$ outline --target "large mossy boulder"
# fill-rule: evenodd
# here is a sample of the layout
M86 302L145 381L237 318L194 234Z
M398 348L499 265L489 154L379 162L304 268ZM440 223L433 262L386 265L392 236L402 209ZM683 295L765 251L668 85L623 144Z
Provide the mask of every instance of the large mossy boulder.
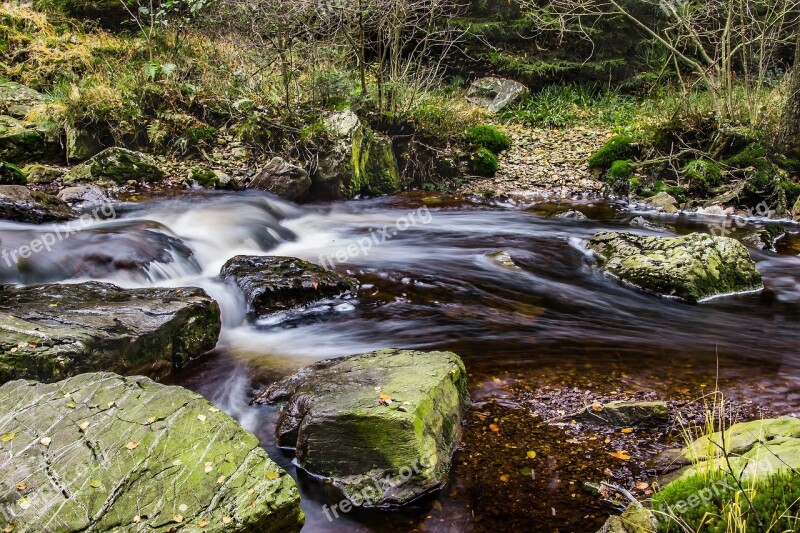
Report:
M0 525L7 531L32 532L151 532L202 531L291 532L301 529L304 517L299 505L300 496L293 480L267 456L256 437L242 428L237 422L198 395L181 387L165 386L144 377L124 377L109 373L85 374L49 385L23 379L0 386L0 508L8 511L0 515Z
M294 201L302 200L307 195L312 183L309 173L304 169L289 163L280 157L276 157L271 160L254 178L247 183L247 188L269 192L287 200Z
M123 289L107 283L87 282L79 284L47 284L24 287L0 286L0 384L15 379L34 379L46 382L52 382L82 373L103 370L127 374L143 374L160 377L213 348L216 344L221 327L219 306L203 290L195 288L169 288Z
M25 185L27 182L27 177L23 170L13 164L0 161L0 185Z
M149 155L117 147L112 147L101 152L82 164L73 168L65 175L64 182L69 183L124 184L129 181L151 183L163 179L164 173L157 165L156 160Z
M276 430L279 445L295 448L298 464L311 474L328 478L356 505L371 507L401 505L442 486L451 463L452 455L459 441L464 410L468 400L464 364L457 355L449 352L423 352L387 349L375 352L319 362L267 388L254 399L255 403L286 401L279 418Z
M594 235L588 246L600 259L605 270L622 281L658 295L678 297L692 302L696 302L710 297L756 290L763 288L762 278L746 247L734 239L697 233L673 238L646 236L628 233L605 232Z
M327 117L324 121L325 129L331 141L330 146L321 154L318 166L312 178L311 195L314 199L332 200L353 198L358 195L372 195L391 194L400 190L400 173L396 157L390 139L374 132L366 125L349 109Z
M221 278L238 286L244 295L250 314L258 315L295 308L311 304L321 299L348 296L354 293L358 287L358 283L355 279L347 278L313 263L290 257L268 256L236 256L225 263L220 272Z
M67 204L56 198L41 192L33 191L21 185L0 185L0 220L7 220L35 224L65 221L75 217L75 214Z
M63 151L59 143L49 138L42 129L34 124L22 121L7 115L0 115L0 160L16 164L21 164L34 161L40 161L55 162L63 159Z

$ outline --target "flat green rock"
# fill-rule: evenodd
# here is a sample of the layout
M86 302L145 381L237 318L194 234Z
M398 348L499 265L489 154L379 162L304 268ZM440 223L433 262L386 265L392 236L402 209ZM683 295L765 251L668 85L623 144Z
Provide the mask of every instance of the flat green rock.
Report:
M14 532L119 532L218 531L289 532L299 530L304 522L295 482L269 458L255 437L200 396L183 388L160 385L145 377L126 378L110 373L83 374L51 385L19 380L0 387L0 516L0 527L14 526Z
M460 438L463 413L467 400L465 368L460 358L451 352L425 352L386 349L375 352L321 362L275 384L261 393L254 401L258 403L286 400L276 429L279 445L295 448L299 465L310 473L328 478L356 505L368 507L401 505L443 485L452 456Z
M600 259L605 270L622 281L647 291L661 295L677 297L693 302L716 296L763 289L762 278L745 246L733 239L697 233L674 238L643 236L629 233L603 232L594 236L588 246Z
M104 150L85 162L69 170L64 177L64 183L124 184L129 181L144 182L155 182L164 178L164 173L157 165L156 160L149 155L117 147L112 147Z

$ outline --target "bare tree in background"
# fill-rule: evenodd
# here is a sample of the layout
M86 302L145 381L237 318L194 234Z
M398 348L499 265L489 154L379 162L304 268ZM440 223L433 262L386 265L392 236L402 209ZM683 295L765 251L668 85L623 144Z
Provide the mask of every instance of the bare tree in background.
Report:
M800 155L800 31L797 31L798 36L795 51L795 55L794 66L787 89L786 101L781 119L779 138L780 145L789 153L796 155Z
M777 52L793 40L800 22L800 0L551 0L543 2L536 0L520 0L527 12L541 27L577 33L591 41L590 26L603 17L617 17L625 19L668 51L670 61L676 68L686 93L697 87L706 89L712 99L718 120L724 122L735 118L738 98L743 98L751 123L756 124L763 118L762 90L768 86L776 69L781 66L776 60ZM655 15L656 24L644 19L643 13Z

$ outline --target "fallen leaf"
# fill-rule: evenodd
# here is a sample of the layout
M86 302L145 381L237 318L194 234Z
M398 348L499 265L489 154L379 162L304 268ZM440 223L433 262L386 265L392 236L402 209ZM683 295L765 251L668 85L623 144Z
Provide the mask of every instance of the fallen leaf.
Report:
M206 416L201 414L201 415L196 416L198 417L196 418L202 422L205 422L206 418Z
M254 489L253 488L249 488L251 489L248 489L247 493L248 495L252 495L254 493Z
M100 488L102 485L100 481L96 480L91 480L89 484L90 487L95 488Z
M142 518L138 515L137 515L133 518L133 522L136 523L140 523L141 519Z
M218 408L214 407L210 407L208 410L213 413L216 413L220 411Z
M76 404L72 402L66 404L66 407L70 409L74 409L76 408Z
M633 429L631 428L624 428L620 431L625 434L629 434L633 432Z
M504 483L509 481L510 477L508 476L510 475L504 474L500 476L500 481L504 482Z
M385 394L380 394L378 398L378 403L384 405L390 405L393 401L391 397Z
M107 403L107 407L110 408L115 406L116 405L115 401L111 401Z
M316 290L318 287L318 282L315 281L311 283L313 289Z
M14 353L18 351L18 348L14 347L14 348L9 349L10 353Z
M616 451L618 452L611 453L611 456L621 460L630 460L631 456L628 454L622 451Z
M267 471L266 474L266 478L270 480L274 480L279 478L280 476L277 472L271 471Z
M204 469L205 473L208 473L212 471L213 467L213 463L211 462L206 462L204 466Z
M645 482L638 482L636 485L636 489L640 490L644 490L648 488L649 487L649 483Z
M180 466L182 465L182 461L179 459L177 459L172 462L173 466Z
M23 491L27 489L27 483L23 482L22 482L18 484L17 485L16 487L18 491Z
M227 524L231 522L232 521L231 517L227 516L226 516L222 518L222 522L223 524Z
M532 477L533 473L532 469L529 467L525 467L520 470L520 473L524 476L528 477Z
M27 497L23 497L18 500L17 503L23 510L27 510L31 506L31 502L30 501Z
M536 452L531 450L527 452L527 458L531 459L535 459L537 455L537 453Z
M188 510L188 506L185 504L181 504L178 508L178 510L182 513L186 512Z
M2 531L2 533L10 533L14 531L15 529L15 525L13 524L8 524Z
M132 441L123 446L125 447L123 448L127 448L128 450L132 450L138 447L140 442Z
M5 442L9 442L13 440L16 436L16 432L8 432L10 433L6 433L0 437L0 441Z
M45 437L40 440L40 444L41 444L44 446L49 446L52 441L52 439L48 437Z
M146 419L146 423L149 424L151 424L155 422L157 418L154 416Z
M226 480L226 476L222 475L217 478L217 484L222 484Z
M492 432L499 432L500 428L495 424L491 424L490 423L489 428Z
M184 518L182 515L177 515L173 517L173 521L179 523L183 522Z
M207 520L203 519L196 524L200 527L203 528L207 526L209 522Z
M594 403L591 407L593 411L599 412L603 411L603 409L602 405L598 403Z
M87 421L82 423L78 426L81 431L85 431L90 425L91 424Z

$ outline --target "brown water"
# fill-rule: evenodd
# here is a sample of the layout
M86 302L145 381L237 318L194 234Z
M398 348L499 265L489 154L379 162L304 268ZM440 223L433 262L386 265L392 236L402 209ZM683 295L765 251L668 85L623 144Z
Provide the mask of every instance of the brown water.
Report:
M577 221L550 217L569 206L553 204L484 203L413 195L301 208L265 196L223 193L126 205L118 220L97 223L17 270L0 263L0 279L6 282L62 281L91 278L109 279L125 286L200 285L221 303L225 324L218 349L173 380L201 393L256 433L272 457L299 479L308 531L481 531L504 528L534 531L595 531L611 511L583 487L585 481L647 479L646 460L671 437L667 434L628 436L606 433L579 433L543 422L541 405L566 391L588 399L647 396L689 401L714 385L719 366L720 385L734 399L779 412L797 412L799 394L800 228L790 225L777 253L752 251L767 285L762 293L727 297L696 305L656 297L623 287L601 273L582 247L599 230L621 230L657 234L629 224L635 213L604 202L576 204L591 220ZM328 521L321 507L339 501L326 487L297 473L289 456L277 449L272 433L276 408L248 406L249 397L260 387L312 361L385 347L453 350L466 361L474 405L468 416L463 448L457 453L450 483L439 493L399 512L350 513ZM214 278L222 263L236 254L293 255L316 262L344 250L336 269L359 278L363 287L357 300L324 302L304 310L264 317L255 324L245 324L241 296ZM664 235L710 230L719 219L643 215L664 228ZM0 223L0 247L30 240L41 228ZM347 247L373 235L376 228L385 228L391 237L364 252L346 254ZM499 266L488 254L507 250L519 268ZM621 449L632 451L632 461L620 465L608 452ZM743 236L757 223L732 233ZM500 432L486 429L495 420Z

